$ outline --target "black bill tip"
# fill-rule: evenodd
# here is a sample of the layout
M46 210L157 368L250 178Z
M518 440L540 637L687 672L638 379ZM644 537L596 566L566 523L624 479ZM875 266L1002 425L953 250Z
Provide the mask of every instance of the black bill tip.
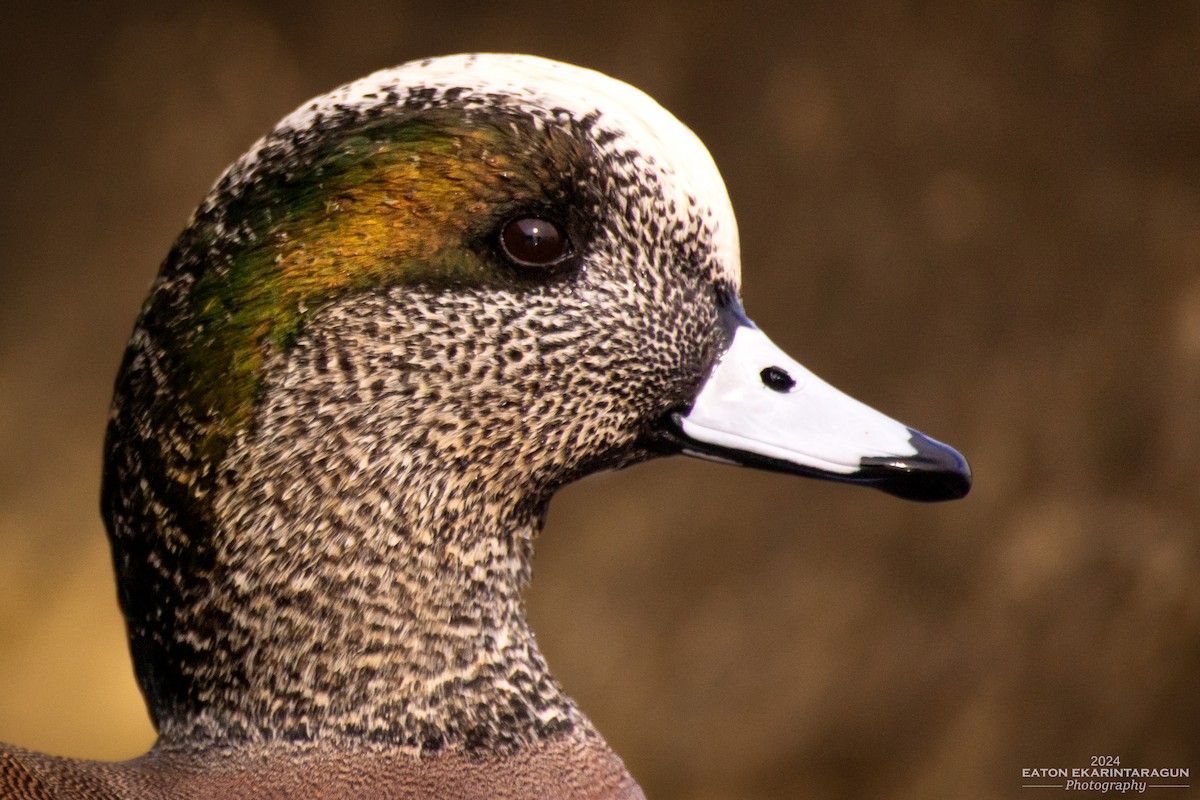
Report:
M972 476L970 468L963 456L953 448L909 428L911 445L917 450L915 455L905 456L869 457L861 459L861 467L852 480L908 500L931 502L959 499L968 494L972 485Z

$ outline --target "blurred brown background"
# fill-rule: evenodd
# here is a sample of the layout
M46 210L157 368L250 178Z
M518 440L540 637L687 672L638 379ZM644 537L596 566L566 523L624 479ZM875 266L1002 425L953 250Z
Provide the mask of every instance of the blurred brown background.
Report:
M76 757L125 758L142 752L154 738L130 673L97 504L101 441L112 379L143 293L185 218L220 170L297 103L374 69L422 56L475 49L528 51L597 68L644 88L700 133L723 170L742 226L747 309L780 344L836 385L966 452L978 479L967 501L937 506L911 505L875 492L674 459L585 480L556 499L540 549L530 606L548 659L653 798L1016 798L1022 767L1086 765L1091 754L1119 755L1124 765L1187 766L1200 776L1200 3L747 3L413 3L346 1L170 7L7 3L3 14L0 241L0 739Z

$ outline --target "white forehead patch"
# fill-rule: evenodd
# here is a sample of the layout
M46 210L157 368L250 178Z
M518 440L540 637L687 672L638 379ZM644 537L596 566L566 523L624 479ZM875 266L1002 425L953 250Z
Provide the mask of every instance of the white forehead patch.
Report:
M736 222L725 185L707 148L690 129L642 91L596 71L534 56L489 53L456 55L422 60L379 71L309 101L281 121L274 131L304 132L320 118L348 110L364 109L381 105L391 90L402 98L411 89L428 89L434 97L452 89L463 89L476 96L504 95L506 104L545 115L558 108L577 119L597 115L599 128L617 136L623 146L654 165L677 208L707 214L715 256L726 276L735 287L740 286L740 252ZM254 161L270 136L262 139L222 176L238 182L254 172Z

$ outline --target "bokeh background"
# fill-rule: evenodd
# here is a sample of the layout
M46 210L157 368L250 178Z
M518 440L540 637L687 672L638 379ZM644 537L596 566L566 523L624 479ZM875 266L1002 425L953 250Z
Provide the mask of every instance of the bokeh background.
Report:
M154 739L131 675L97 506L101 443L111 382L143 293L188 214L222 168L300 101L373 70L420 56L468 50L525 50L597 68L644 88L700 133L721 166L741 222L747 309L780 344L836 385L964 451L976 471L976 490L963 502L928 507L857 489L675 458L585 480L557 497L540 545L530 609L549 661L653 798L1000 798L1021 796L1021 767L1086 765L1093 754L1118 755L1124 765L1200 767L1200 3L1109 2L563 3L326 2L92 5L9 2L1 13L0 212L0 739L65 755L115 759L140 754Z

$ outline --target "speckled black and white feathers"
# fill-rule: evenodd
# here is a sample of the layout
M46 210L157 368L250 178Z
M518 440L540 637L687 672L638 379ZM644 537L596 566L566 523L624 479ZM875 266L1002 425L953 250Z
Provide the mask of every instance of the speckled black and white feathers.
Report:
M648 458L642 439L658 418L689 400L726 343L717 307L738 292L737 232L720 177L696 137L640 92L586 70L524 57L478 56L435 60L378 73L300 108L225 173L170 253L131 340L118 383L108 438L104 502L137 673L161 736L159 750L280 741L433 751L512 751L590 726L551 677L526 624L522 596L544 507L555 488L586 473ZM563 221L578 255L569 269L545 275L521 274L488 243L507 213L530 208ZM432 219L445 243L425 250L413 234ZM448 154L472 161L462 176L452 170ZM373 164L392 182L377 184Z

